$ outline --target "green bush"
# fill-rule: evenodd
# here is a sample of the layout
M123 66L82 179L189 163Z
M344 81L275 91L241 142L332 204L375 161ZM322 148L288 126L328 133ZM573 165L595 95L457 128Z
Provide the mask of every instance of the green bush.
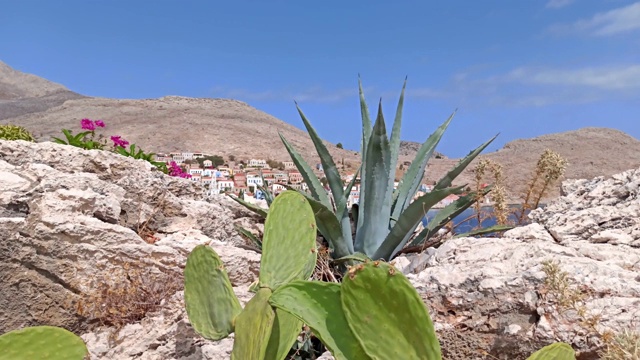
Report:
M0 125L0 139L7 140L23 140L33 142L35 142L35 138L28 130L23 127L15 125L8 124L6 125Z

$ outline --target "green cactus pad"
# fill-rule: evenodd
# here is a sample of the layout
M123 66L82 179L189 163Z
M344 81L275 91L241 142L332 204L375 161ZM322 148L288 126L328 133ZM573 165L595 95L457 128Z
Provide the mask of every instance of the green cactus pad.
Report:
M351 267L343 281L341 291L342 308L348 324L365 351L372 359L381 360L395 359L412 360L441 360L441 352L439 343L426 307L418 293L404 275L386 262L376 261Z
M53 360L82 360L88 353L86 346L82 339L74 334L62 328L47 326L37 326L35 327L29 327L9 332L0 336L0 360L38 360L42 359Z
M313 211L306 198L301 194L295 191L288 190L279 194L272 204L266 219L263 240L261 265L259 279L260 287L267 287L275 290L281 285L291 281L308 279L311 275L317 259L316 240L316 224Z
M264 359L283 360L286 356L295 342L302 329L303 323L296 317L280 309L275 309L275 317L265 357Z
M310 281L294 281L275 290L270 300L270 304L276 308L286 310L303 321L312 329L314 333L331 352L336 360L368 360L372 358L367 356L347 324L342 308L340 293L340 284Z
M528 360L576 360L575 352L569 344L559 342L548 345L537 351L528 358Z
M205 338L213 340L219 340L229 335L234 330L233 319L243 310L235 294L227 274L219 257L212 248L206 245L197 245L188 257L184 272L185 289L184 293L185 305L189 319L195 331Z
M265 356L275 318L275 312L268 302L272 292L269 288L261 288L251 300L246 304L245 308L236 319L236 324L235 339L231 356L231 360L266 360Z

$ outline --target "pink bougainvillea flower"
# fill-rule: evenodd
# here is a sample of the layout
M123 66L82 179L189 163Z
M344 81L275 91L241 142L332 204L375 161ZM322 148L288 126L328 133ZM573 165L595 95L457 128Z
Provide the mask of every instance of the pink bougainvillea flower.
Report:
M125 148L129 143L129 142L121 138L121 136L112 136L110 137L114 144L114 146L119 146Z
M95 125L93 121L89 119L86 118L81 120L81 127L82 129L91 131L95 130Z
M96 120L95 122L95 126L103 128L105 127L105 123L101 120Z

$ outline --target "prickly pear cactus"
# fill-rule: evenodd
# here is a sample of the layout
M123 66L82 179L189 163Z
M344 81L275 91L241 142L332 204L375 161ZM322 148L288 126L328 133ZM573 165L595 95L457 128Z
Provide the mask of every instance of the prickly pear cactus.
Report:
M281 193L275 199L271 206L266 219L262 248L262 255L259 279L259 287L266 287L275 290L281 285L294 280L305 280L310 277L314 269L317 258L316 243L316 221L310 205L303 195L295 191L288 190Z
M261 288L251 300L246 304L245 308L236 319L236 326L235 339L231 356L231 360L266 360L265 355L271 334L275 316L275 312L268 302L269 298L273 292L267 288ZM298 328L297 332L301 331Z
M275 316L271 333L264 359L284 359L295 342L303 326L303 322L294 316L280 309L275 309Z
M184 296L187 313L193 328L203 337L213 340L219 340L229 335L234 329L233 320L243 310L235 294L227 274L224 269L222 261L211 247L204 245L197 245L188 257L184 272L185 291Z
M440 346L431 320L426 307L416 290L401 272L397 271L392 265L381 261L373 261L351 267L341 286L341 303L348 325L366 353L373 359L441 360Z
M10 125L0 125L0 139L7 140L22 140L34 142L36 140L31 133L23 127L9 124Z
M341 284L315 281L295 281L281 287L273 293L270 299L270 304L280 310L284 310L303 320L333 355L336 360L367 360L371 359L365 352L349 327L342 308L341 297Z
M314 270L317 257L316 246L316 222L311 206L303 195L295 191L284 191L272 203L265 225L259 280L250 287L256 294L243 309L235 296L222 262L211 247L203 245L197 246L188 257L184 273L185 283L185 303L188 315L194 329L205 338L216 340L223 338L235 331L235 336L232 360L281 360L285 358L302 328L302 320L280 309L273 309L269 302L272 292L279 287L294 280L308 279Z
M37 360L41 359L54 360L83 360L88 353L86 346L82 339L74 334L62 328L47 326L35 326L12 331L0 336L0 360Z
M576 360L575 352L570 345L565 343L560 342L548 345L537 351L528 358L528 360Z

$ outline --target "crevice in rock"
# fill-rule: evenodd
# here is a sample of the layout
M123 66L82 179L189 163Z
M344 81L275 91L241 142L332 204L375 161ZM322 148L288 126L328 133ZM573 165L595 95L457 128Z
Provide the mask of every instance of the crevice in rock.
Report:
M13 262L18 264L28 269L36 272L54 283L59 284L64 288L69 291L77 295L81 295L81 292L70 284L54 274L48 270L37 267L30 263L25 262L18 260L13 260Z

